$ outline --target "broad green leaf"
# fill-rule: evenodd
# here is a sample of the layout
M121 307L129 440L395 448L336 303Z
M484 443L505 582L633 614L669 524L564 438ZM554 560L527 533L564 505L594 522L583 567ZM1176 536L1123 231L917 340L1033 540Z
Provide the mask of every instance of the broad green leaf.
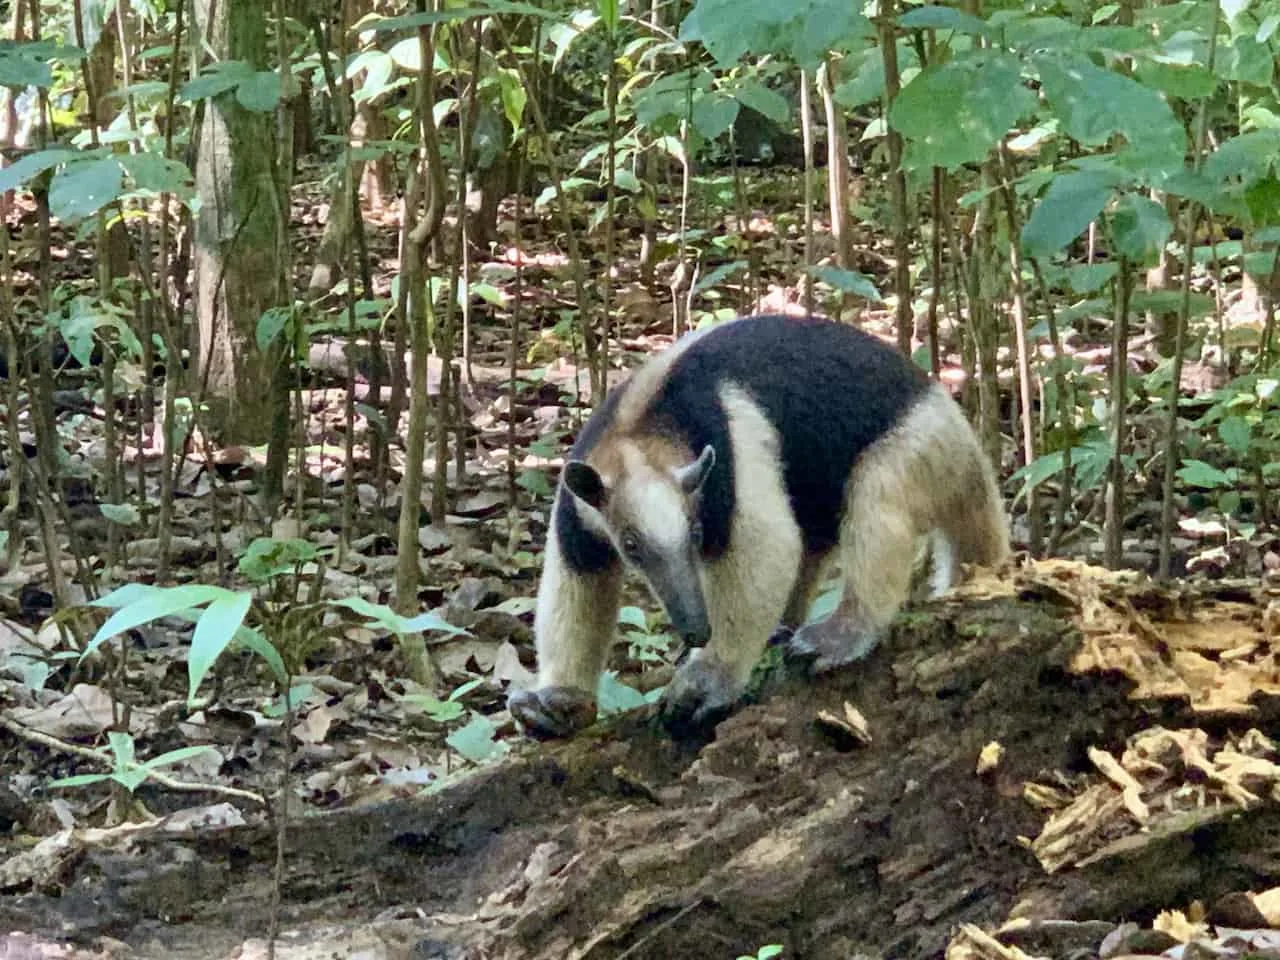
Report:
M0 169L0 192L6 192L22 186L41 173L57 165L70 162L81 156L78 151L61 148L54 148L25 155L9 166Z
M497 71L496 75L498 79L504 114L512 129L517 131L521 128L528 98L528 91L521 80L519 72L511 68L502 68Z
M273 71L259 71L244 80L237 86L236 93L237 102L250 111L264 113L273 112L279 104L282 92L280 75Z
M277 306L266 309L260 316L256 328L256 343L259 351L264 352L274 343L289 322L293 314L289 307Z
M257 629L246 626L242 626L237 632L235 639L237 643L255 653L267 663L278 683L283 686L288 681L288 671L279 652Z
M402 630L398 631L402 633L436 631L454 635L469 635L469 631L449 623L438 615L431 612L425 612L411 618L403 619L402 624Z
M1154 259L1164 247L1172 232L1172 226L1164 206L1143 195L1127 193L1120 198L1111 216L1113 237L1118 252L1136 263L1146 263Z
M138 524L141 518L137 507L131 504L123 504L101 503L98 508L105 518L114 523L125 526L133 526Z
M1219 45L1217 58L1215 62L1215 72L1223 79L1265 88L1270 85L1274 66L1274 58L1267 44L1259 42L1247 33L1243 33L1227 43Z
M743 260L737 260L721 264L701 277L694 287L694 293L699 293L712 288L726 278L749 266L748 262Z
M791 115L791 106L782 94L752 78L745 78L733 91L733 95L745 106L761 114L776 123L783 124L787 122Z
M631 710L645 705L646 701L642 693L619 680L614 671L606 671L600 678L597 689L598 715L606 716Z
M1136 64L1135 77L1145 85L1186 101L1197 100L1211 95L1217 89L1218 81L1205 67L1198 64L1178 65L1143 60Z
M141 596L129 605L116 610L98 630L81 655L81 660L91 653L106 640L118 634L146 623L206 604L232 593L226 589L211 585L192 584L181 586L155 589Z
M0 49L0 85L20 90L28 86L49 88L54 80L50 64L25 54L23 44L13 45L9 42Z
M248 63L238 60L218 62L204 73L183 85L180 94L183 99L191 101L214 97L237 88L241 82L253 75L255 71Z
M1129 142L1126 149L1150 167L1181 167L1187 144L1186 134L1181 123L1158 92L1118 72L1097 66L1086 57L1041 54L1031 57L1040 74L1044 93L1054 114L1062 121L1064 131L1084 146L1100 146L1117 133Z
M225 594L212 601L197 622L192 638L188 659L188 702L193 701L197 690L206 675L218 658L232 642L241 626L252 602L252 594L246 591Z
M1280 181L1272 173L1266 177L1249 185L1245 191L1245 201L1252 223L1257 226L1273 225L1280 221Z
M1119 266L1115 261L1103 263L1073 265L1065 271L1068 284L1075 293L1085 295L1098 291L1117 275Z
M48 786L52 788L63 788L85 786L112 779L112 774L82 774L56 779L49 782Z
M713 93L696 98L692 106L692 119L694 127L706 139L711 140L728 131L735 121L741 108L740 102L732 97L721 93Z
M612 36L617 34L619 25L619 0L596 0L596 6L602 21L605 25L608 33Z
M219 757L221 756L215 748L210 745L199 745L177 748L142 763L142 768L148 771L153 770L159 767L183 762L193 757L208 753Z
M1064 174L1057 177L1037 204L1022 231L1022 245L1030 257L1046 257L1058 252L1078 237L1101 212L1113 190L1114 178L1097 171L1084 171Z
M1016 59L1006 54L981 51L925 69L903 88L890 110L889 121L908 141L904 164L913 169L938 165L952 171L963 164L982 161L1020 119L1035 108L1036 98L1020 81L1020 66Z
M1040 456L1030 463L1018 469L1010 478L1011 482L1021 481L1021 486L1016 494L1015 501L1023 498L1046 481L1062 472L1065 468L1065 452L1060 450ZM1073 463L1076 454L1073 449Z
M187 199L195 194L191 170L182 161L166 159L162 154L151 152L142 152L136 154L120 156L120 162L133 183L134 189L158 194L166 192L173 193L181 199Z
M1267 175L1280 152L1280 130L1265 129L1252 131L1234 136L1222 143L1205 161L1204 171L1207 176L1215 180L1223 180L1229 177L1240 177L1247 183Z
M954 30L961 33L988 36L992 33L987 23L979 18L951 7L928 5L914 8L903 14L898 18L900 26L911 29L925 29Z
M123 191L123 169L119 160L114 155L99 159L87 160L69 164L53 177L49 193L50 212L60 220L71 223L95 214L103 207L119 199Z
M619 624L631 626L640 630L648 632L648 624L645 612L640 608L633 606L624 606L619 610L618 621Z
M165 589L150 584L130 583L121 586L100 597L89 602L89 606L104 608L117 609L129 606L145 597L159 592Z
M503 754L510 750L507 742L495 740L496 727L488 718L481 714L473 712L471 720L465 725L452 732L445 738L448 745L468 760L478 763Z
M812 274L820 280L843 292L859 296L873 302L883 302L883 298L873 282L863 274L842 268L821 265L813 268Z
M1251 437L1251 426L1246 418L1238 416L1230 416L1222 420L1218 426L1218 434L1223 443L1235 453L1243 458L1248 454Z
M1205 489L1216 489L1233 486L1236 478L1230 473L1219 469L1203 461L1196 459L1188 459L1183 461L1183 465L1176 471L1178 477L1185 485Z
M770 0L698 0L680 25L679 39L686 42L700 42L721 66L728 67L746 54L781 54L804 67L815 68L829 50L846 48L850 43L875 34L868 20L845 0L795 0L785 4Z

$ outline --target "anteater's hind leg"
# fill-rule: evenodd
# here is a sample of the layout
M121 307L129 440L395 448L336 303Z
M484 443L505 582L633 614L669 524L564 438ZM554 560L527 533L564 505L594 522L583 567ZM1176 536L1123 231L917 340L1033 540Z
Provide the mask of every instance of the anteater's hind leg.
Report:
M821 672L864 657L876 647L909 595L917 537L929 535L933 554L931 593L940 593L954 582L959 562L996 563L1007 553L1007 538L999 496L982 450L959 408L941 388L932 388L895 429L860 456L851 474L839 549L844 586L841 602L829 618L796 631L789 650Z

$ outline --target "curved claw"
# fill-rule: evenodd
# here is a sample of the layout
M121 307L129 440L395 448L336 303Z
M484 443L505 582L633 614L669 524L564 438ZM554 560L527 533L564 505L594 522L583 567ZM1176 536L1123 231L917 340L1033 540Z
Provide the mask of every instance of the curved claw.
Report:
M665 691L660 707L660 717L671 736L679 739L702 733L713 727L731 713L741 694L739 687L724 664L712 657L704 655L688 661L682 666Z
M595 719L596 705L594 698L584 691L569 687L549 687L538 690L513 690L508 697L508 709L527 735L539 740L566 738L587 726Z
M801 627L786 643L786 658L792 662L803 666L816 673L831 671L864 658L874 650L880 639L877 634L855 627L840 619L830 618Z

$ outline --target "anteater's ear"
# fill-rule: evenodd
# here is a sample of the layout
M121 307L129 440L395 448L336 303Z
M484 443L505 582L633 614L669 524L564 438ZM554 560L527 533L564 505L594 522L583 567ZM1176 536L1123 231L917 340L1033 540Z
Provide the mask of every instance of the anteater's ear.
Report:
M699 491L716 462L716 455L713 446L708 444L694 462L674 471L675 480L686 494L691 495Z
M562 483L571 494L597 510L602 510L607 498L607 491L599 474L594 468L582 461L570 461L565 465L562 475Z

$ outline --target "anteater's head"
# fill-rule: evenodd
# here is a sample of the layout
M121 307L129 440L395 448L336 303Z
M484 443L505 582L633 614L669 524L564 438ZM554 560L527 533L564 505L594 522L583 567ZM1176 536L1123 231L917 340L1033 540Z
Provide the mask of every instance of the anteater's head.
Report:
M560 479L587 528L609 539L626 563L643 574L652 590L665 609L675 631L689 646L704 646L710 639L710 626L700 573L701 544L700 501L703 484L716 462L715 450L709 444L690 462L687 448L664 439L646 438L643 442L630 439L614 440L594 449L588 461L569 461Z

